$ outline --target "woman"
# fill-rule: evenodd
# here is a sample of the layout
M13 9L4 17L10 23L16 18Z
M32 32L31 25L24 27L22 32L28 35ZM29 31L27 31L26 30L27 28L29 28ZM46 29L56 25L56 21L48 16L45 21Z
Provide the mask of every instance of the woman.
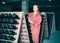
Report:
M29 18L28 19L30 23L30 27L32 35L32 39L34 43L39 43L39 37L40 29L42 18L38 10L39 10L38 5L33 5L33 10L34 12L29 13L28 16Z

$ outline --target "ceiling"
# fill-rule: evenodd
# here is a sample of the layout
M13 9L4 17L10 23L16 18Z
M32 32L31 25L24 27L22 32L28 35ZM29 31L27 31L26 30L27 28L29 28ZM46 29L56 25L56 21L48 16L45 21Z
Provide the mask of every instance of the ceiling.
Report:
M34 4L38 4L40 8L41 11L60 11L60 0L27 0L29 1L28 5L29 3L29 11L30 9ZM23 0L0 0L0 6L4 6L3 5L1 2L5 2L5 5L8 6L17 6L21 7L22 3L21 5L21 1L25 1Z
M40 9L40 11L60 11L60 0L29 0L29 9L35 4L39 5ZM30 9L30 11L31 11L31 10Z
M13 2L20 1L22 0L0 0L0 2Z

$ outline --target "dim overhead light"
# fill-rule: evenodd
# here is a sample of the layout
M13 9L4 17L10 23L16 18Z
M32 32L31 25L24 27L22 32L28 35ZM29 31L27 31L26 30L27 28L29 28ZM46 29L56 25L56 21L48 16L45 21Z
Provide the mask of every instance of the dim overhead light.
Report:
M5 4L5 2L0 2L3 4Z
M48 0L50 1L52 0Z

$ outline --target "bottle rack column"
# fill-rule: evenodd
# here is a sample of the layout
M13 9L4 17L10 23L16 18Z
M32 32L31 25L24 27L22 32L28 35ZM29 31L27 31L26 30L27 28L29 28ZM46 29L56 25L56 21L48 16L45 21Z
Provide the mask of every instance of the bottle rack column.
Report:
M47 12L47 17L48 23L49 35L50 36L54 34L55 32L55 16L54 12Z
M48 39L49 38L48 27L47 17L46 12L41 12L42 15L44 15L44 21L43 19L44 23L44 33L43 36L44 34L44 39Z
M19 35L21 24L23 12L0 12L0 43L17 43L18 41Z
M23 15L22 20L22 24L21 22L22 26L21 24L20 36L19 34L20 38L19 36L19 42L17 43L30 43L28 32L27 26L25 18L25 15Z

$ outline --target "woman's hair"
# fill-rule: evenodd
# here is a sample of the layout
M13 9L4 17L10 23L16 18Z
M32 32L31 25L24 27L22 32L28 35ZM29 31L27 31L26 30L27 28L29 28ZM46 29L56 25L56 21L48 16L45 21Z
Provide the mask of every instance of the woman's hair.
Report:
M35 6L37 6L38 8L40 7L36 4L32 5Z

